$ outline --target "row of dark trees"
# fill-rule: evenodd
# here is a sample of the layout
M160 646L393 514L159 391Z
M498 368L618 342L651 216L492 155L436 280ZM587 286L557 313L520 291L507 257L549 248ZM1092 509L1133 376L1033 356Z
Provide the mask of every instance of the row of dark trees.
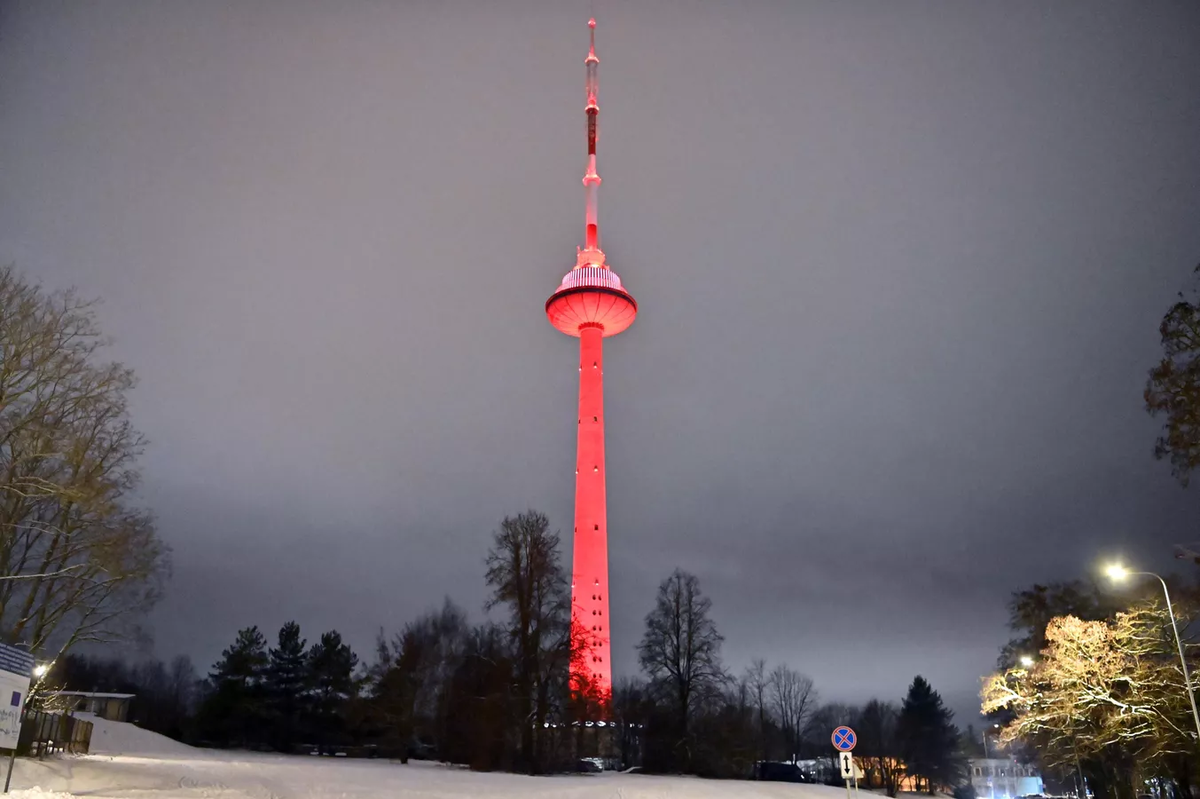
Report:
M199 709L195 733L202 741L232 746L292 751L299 745L310 744L320 751L344 738L349 704L357 694L356 668L359 660L337 631L326 632L309 648L296 622L289 622L280 629L275 646L269 648L265 637L256 626L240 630L235 643L225 650L209 678L209 690Z
M570 742L559 722L582 717L602 700L587 686L569 685L571 657L579 657L587 636L571 629L569 580L561 565L560 542L544 515L532 511L503 521L487 556L488 610L498 609L500 619L472 626L463 610L447 599L441 609L423 614L390 638L380 632L373 660L358 668L358 658L334 631L307 649L296 624L285 624L272 648L256 627L246 628L213 668L208 696L201 704L195 729L200 740L214 745L290 750L352 747L403 760L415 755L466 763L481 769L517 769L536 773L564 765Z
M809 680L783 665L767 673L758 660L738 678L723 675L720 689L698 707L687 738L679 738L672 713L678 706L656 701L646 682L626 682L615 694L614 705L621 717L638 720L645 732L645 767L651 771L682 771L710 777L747 777L763 773L763 763L799 763L803 778L840 785L842 780L830 743L831 731L843 723L853 727L859 736L854 758L864 772L864 787L883 791L891 797L904 789L948 792L960 786L966 778L966 763L960 736L941 697L922 676L915 677L901 706L874 698L861 706L818 702Z
M861 708L820 703L811 679L786 665L755 661L738 675L725 668L721 655L723 639L712 617L712 605L695 576L677 569L660 584L637 649L643 675L619 681L610 697L570 679L572 658L583 657L589 633L571 625L569 578L563 567L559 538L544 515L531 511L502 521L485 561L494 620L475 625L452 600L412 621L392 636L379 635L373 657L363 664L335 630L309 645L294 622L283 625L272 644L256 626L241 630L199 687L183 693L192 671L177 660L169 670L179 701L159 720L153 680L143 675L163 666L123 669L112 663L67 658L60 677L72 687L133 692L145 726L197 743L290 752L340 749L402 759L417 756L467 764L474 768L542 772L568 768L583 754L607 754L627 765L640 764L647 770L719 777L751 777L763 761L817 761L826 764L821 773L834 777L828 736L835 726L848 722L860 730L859 760L867 766L869 784L895 794L903 777L923 787L954 786L963 774L950 713L926 681L916 677L901 708L875 699ZM589 728L571 722L605 719L609 746L583 740Z

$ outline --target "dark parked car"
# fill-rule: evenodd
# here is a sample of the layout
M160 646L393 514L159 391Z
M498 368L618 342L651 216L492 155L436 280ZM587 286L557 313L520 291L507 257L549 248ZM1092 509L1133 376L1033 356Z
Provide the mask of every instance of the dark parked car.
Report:
M757 764L757 779L764 781L775 781L801 783L813 782L797 765L790 763L763 761Z

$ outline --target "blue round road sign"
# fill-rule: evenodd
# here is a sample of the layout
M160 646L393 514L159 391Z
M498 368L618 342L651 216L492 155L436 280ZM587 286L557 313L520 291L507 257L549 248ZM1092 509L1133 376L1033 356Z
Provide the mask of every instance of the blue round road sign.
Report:
M857 741L856 734L852 729L846 726L839 726L832 732L832 742L834 747L839 751L849 752L854 749Z

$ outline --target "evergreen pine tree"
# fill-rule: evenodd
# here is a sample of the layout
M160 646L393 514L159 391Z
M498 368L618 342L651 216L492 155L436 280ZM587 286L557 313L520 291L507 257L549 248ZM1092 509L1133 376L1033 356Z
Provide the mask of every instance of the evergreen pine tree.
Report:
M268 662L266 639L255 626L240 630L234 644L223 651L221 659L214 666L210 677L214 690L205 703L202 713L204 731L215 742L238 746L263 742L264 736L265 699L264 682Z
M322 634L320 640L309 649L307 661L309 677L313 691L314 715L318 745L322 748L339 736L344 725L344 710L355 690L354 671L358 662L358 658L335 630Z
M299 625L292 620L281 627L278 636L278 646L270 650L267 671L267 694L273 731L273 745L282 751L290 751L296 742L305 713L304 708L307 699L308 675L305 640L301 638Z
M938 786L952 788L961 781L963 763L958 744L959 738L957 729L952 723L953 712L945 707L942 699L924 678L918 675L914 679L905 698L898 722L898 730L901 752L908 774L925 783L925 788L931 795Z

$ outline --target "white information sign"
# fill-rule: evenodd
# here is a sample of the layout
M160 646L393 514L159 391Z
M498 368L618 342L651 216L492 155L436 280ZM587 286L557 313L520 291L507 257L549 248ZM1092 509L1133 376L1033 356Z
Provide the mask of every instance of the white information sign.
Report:
M19 739L23 707L30 689L32 672L34 667L34 658L28 652L0 643L0 749L16 749Z

